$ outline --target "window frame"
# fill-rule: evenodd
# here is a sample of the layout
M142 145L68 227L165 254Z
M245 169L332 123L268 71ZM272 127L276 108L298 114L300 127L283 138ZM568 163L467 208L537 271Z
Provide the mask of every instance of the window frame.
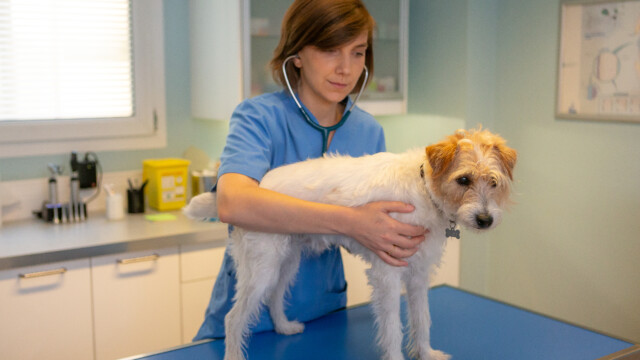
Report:
M121 118L8 121L0 121L0 158L28 156L63 153L71 151L90 151L144 149L165 147L167 143L166 134L166 122L163 13L162 2L158 0L131 0L133 42L134 82L134 116Z

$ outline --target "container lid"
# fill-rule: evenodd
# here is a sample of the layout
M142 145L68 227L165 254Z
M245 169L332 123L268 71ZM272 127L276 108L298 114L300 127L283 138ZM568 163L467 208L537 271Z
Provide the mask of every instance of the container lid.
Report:
M167 158L163 159L151 159L143 160L143 165L146 166L155 168L178 167L185 166L189 166L190 161L182 159L172 158Z

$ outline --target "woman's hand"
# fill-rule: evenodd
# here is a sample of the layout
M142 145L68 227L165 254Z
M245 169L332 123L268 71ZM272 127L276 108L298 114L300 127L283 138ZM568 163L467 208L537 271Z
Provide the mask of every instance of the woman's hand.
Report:
M350 221L350 228L346 235L350 236L372 251L390 266L405 266L409 264L404 259L413 255L418 249L418 245L424 240L429 230L422 227L405 224L393 218L388 214L392 212L403 213L409 213L415 210L413 206L402 202L386 201L380 201L353 208L353 217Z

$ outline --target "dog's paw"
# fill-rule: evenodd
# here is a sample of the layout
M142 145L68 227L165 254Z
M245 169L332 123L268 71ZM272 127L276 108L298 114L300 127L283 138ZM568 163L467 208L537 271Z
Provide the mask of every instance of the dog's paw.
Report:
M288 322L284 322L277 324L275 324L275 331L280 334L287 335L291 335L301 333L304 331L304 327L305 327L303 323L296 321L286 321Z
M427 354L425 358L419 358L422 360L450 360L451 356L439 350L430 349Z
M245 356L242 350L240 349L225 349L224 360L245 360Z
M420 348L414 348L410 349L409 354L409 359L422 360L447 360L451 359L451 355L445 353L439 350L436 350L429 347L422 347Z
M217 212L216 199L216 193L211 192L207 192L193 197L187 206L182 209L184 214L191 219L200 220L214 218L218 216Z

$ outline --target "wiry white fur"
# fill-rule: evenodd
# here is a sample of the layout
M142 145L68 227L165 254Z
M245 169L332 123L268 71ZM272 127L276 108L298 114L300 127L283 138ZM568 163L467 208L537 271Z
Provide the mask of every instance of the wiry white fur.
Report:
M401 284L405 283L409 312L410 353L413 358L425 360L440 360L450 358L445 353L430 348L430 319L427 294L430 275L439 265L446 242L445 231L451 220L436 208L427 190L431 184L426 170L424 178L420 176L420 166L430 167L423 150L415 150L402 154L382 153L356 158L345 156L328 156L277 168L265 174L260 186L306 200L349 206L358 206L374 201L401 201L412 204L416 209L412 213L390 214L398 220L430 229L428 238L414 255L407 259L408 267L392 267L358 242L345 236L273 234L250 232L237 227L232 234L231 253L237 266L237 289L234 306L225 318L226 340L226 360L244 359L244 348L250 327L254 323L262 305L267 305L277 332L285 334L302 333L304 324L286 319L283 309L284 295L297 274L301 251L321 252L334 245L343 246L372 265L366 273L373 288L372 305L377 326L377 340L384 359L393 360L403 359L402 348L403 331L400 316L400 300ZM211 194L203 194L193 199L186 211L189 216L199 218L214 217L215 197ZM448 208L446 199L434 199L440 207ZM459 219L466 225L474 226L474 219ZM472 208L486 210L482 204L465 204ZM466 218L467 209L460 214ZM477 199L485 204L487 199Z

